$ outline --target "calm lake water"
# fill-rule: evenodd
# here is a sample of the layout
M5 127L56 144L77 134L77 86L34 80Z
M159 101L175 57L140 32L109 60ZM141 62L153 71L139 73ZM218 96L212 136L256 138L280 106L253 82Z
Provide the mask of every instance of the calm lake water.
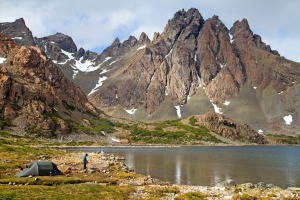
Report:
M126 157L124 163L135 170L135 172L147 175L151 175L151 177L169 181L173 183L193 185L212 186L227 179L234 179L238 184L251 182L256 183L260 182L271 183L283 188L294 186L300 187L300 147L292 147L274 146L270 147L260 146L243 146L239 147L189 147L167 148L75 148L79 150L90 152L104 151L106 153L112 153L116 155Z

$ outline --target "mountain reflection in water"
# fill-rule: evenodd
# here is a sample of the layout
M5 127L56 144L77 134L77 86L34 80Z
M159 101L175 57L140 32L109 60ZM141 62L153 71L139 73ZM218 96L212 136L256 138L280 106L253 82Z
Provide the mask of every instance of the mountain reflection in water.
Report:
M234 179L238 184L251 182L252 183L262 182L275 184L277 186L284 188L292 186L300 187L300 147L266 146L240 146L238 147L190 147L168 148L98 148L78 149L89 151L99 151L103 150L106 153L113 153L116 155L125 157L125 164L139 173L147 175L174 183L178 184L199 185L204 185L211 186L228 179Z

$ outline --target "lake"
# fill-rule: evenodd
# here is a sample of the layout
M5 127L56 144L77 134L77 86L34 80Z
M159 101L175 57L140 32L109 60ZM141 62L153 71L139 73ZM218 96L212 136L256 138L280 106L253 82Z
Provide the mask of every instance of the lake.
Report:
M208 186L212 186L227 179L233 179L239 184L251 182L252 183L264 182L267 183L272 183L282 188L292 187L290 186L300 187L300 147L290 146L292 147L280 146L235 146L217 147L197 146L195 147L156 148L136 148L132 147L128 148L76 148L76 150L91 152L103 151L106 153L112 153L119 156L123 156L126 159L124 163L135 170L135 172L163 180L169 181L173 183L180 184Z

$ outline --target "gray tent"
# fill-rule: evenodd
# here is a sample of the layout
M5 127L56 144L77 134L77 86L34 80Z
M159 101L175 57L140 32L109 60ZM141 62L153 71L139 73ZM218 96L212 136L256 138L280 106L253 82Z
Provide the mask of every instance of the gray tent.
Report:
M14 176L20 177L35 176L45 176L54 175L58 175L62 174L58 169L56 165L50 161L36 161L26 166L26 168Z

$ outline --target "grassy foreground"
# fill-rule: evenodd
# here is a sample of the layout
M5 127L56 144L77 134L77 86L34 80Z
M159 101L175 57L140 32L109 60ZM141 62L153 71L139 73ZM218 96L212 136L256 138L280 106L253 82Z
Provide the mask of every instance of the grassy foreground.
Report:
M0 171L0 199L78 199L158 199L169 194L175 194L179 192L178 188L169 185L165 182L161 182L156 186L148 186L155 183L150 178L124 170L118 162L114 161L108 160L108 165L104 165L101 170L94 173L83 173L81 170L81 154L77 153L68 153L55 149L37 147L42 144L42 141L37 141L29 137L21 137L2 131L0 133L0 156L1 160ZM18 178L13 176L20 171L20 167L32 161L46 159L57 161L60 171L68 166L72 166L73 172L67 175L54 176L32 177ZM88 158L93 162L97 162L92 157L97 155L91 154L92 158Z

